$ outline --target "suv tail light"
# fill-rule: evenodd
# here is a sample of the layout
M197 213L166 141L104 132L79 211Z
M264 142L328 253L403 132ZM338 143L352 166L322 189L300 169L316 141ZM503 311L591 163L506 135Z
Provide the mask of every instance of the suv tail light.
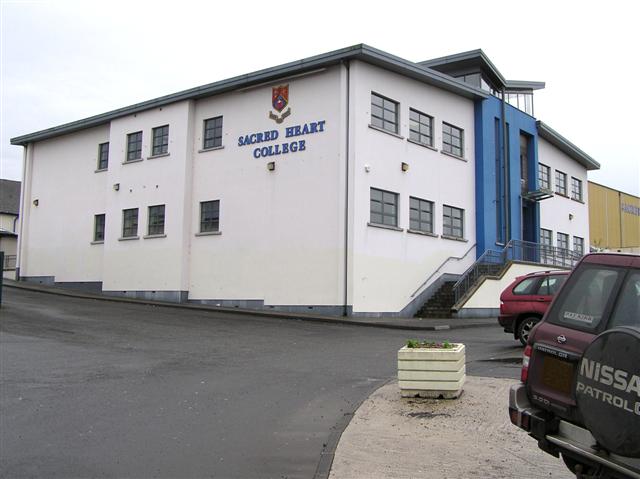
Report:
M523 355L522 367L521 372L521 382L526 383L528 378L528 374L529 364L531 356L532 350L532 345L527 345L524 350Z

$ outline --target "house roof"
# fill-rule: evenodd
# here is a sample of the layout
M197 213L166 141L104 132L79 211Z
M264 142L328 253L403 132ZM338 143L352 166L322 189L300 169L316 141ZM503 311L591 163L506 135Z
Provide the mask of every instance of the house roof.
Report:
M536 90L545 88L545 83L537 81L525 81L507 80L481 49L468 51L424 61L419 63L420 65L446 73L463 70L470 67L480 68L494 84L498 88L505 88L508 90Z
M488 98L488 93L469 85L462 83L443 73L423 67L413 62L392 55L364 44L359 44L315 56L201 86L153 99L94 116L43 130L12 138L10 144L26 146L30 142L38 141L105 124L116 118L181 101L202 98L285 78L354 60L360 60L449 91L471 99Z
M21 182L12 180L0 179L0 213L15 215L19 215L20 203L20 198Z
M539 136L546 140L589 170L595 170L600 169L600 164L595 160L563 136L541 121L536 122Z

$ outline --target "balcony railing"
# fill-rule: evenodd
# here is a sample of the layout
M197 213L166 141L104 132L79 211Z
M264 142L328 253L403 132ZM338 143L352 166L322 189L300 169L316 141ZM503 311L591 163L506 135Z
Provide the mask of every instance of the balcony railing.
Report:
M475 263L468 268L453 288L456 304L460 301L482 276L490 276L499 274L504 267L511 261L519 261L566 268L571 268L578 262L582 255L571 250L557 247L519 240L512 240L500 251L488 250L477 259Z

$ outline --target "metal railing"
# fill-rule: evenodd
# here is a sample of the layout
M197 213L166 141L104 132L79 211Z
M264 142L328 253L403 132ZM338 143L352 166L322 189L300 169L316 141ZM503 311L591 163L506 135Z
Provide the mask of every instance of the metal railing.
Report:
M15 270L16 268L16 263L17 255L4 255L3 267L3 271L11 270Z
M487 250L465 271L460 279L453 287L456 305L478 281L483 276L497 275L510 261L519 261L566 268L572 268L583 255L567 249L519 240L511 240L501 251Z

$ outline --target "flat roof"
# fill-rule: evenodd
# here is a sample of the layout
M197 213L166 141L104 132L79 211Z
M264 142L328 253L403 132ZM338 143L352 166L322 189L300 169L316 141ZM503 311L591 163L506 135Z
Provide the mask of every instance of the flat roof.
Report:
M114 119L177 102L186 100L203 98L271 81L275 81L279 78L295 75L353 60L359 60L446 90L471 99L487 98L489 94L480 89L460 82L445 74L423 67L418 64L387 53L364 44L359 44L315 56L193 88L139 103L83 119L12 138L10 144L26 146L30 142L39 141L105 124Z

